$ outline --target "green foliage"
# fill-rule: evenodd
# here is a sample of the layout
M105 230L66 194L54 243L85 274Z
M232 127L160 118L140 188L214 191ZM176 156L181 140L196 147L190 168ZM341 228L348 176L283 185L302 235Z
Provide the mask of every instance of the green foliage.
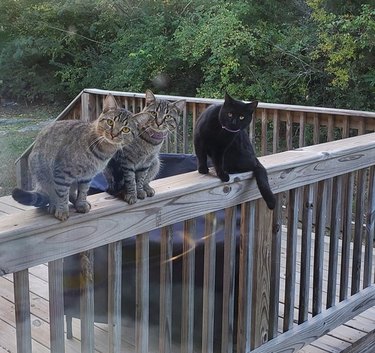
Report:
M89 87L141 92L150 87L157 93L193 96L222 97L225 90L239 98L284 103L329 106L356 109L374 109L375 65L374 59L375 27L375 10L370 1L296 0L266 0L261 2L253 0L169 0L132 2L123 0L2 0L0 4L0 95L17 99L51 101L74 97L82 88Z

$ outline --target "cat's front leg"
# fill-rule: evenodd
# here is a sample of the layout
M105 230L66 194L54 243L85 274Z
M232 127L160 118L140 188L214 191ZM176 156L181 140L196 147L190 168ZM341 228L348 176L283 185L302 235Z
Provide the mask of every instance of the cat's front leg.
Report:
M131 205L137 202L137 192L135 176L135 172L133 169L128 168L128 169L123 171L123 185L124 185L123 189L120 193L120 197L126 202Z
M229 181L230 178L228 172L225 171L223 167L223 157L221 153L216 153L218 154L213 155L212 159L215 169L217 175L220 179L221 181L225 182Z
M89 212L91 208L91 204L87 200L87 195L89 188L91 180L92 179L88 180L83 180L78 182L77 193L77 198L74 204L75 208L78 213L85 213Z
M201 174L208 174L209 171L207 161L207 152L205 148L197 141L195 141L195 145L197 160L198 168L198 172Z
M69 197L69 186L64 189L62 189L60 185L58 190L55 189L55 191L54 195L50 197L50 201L49 205L48 210L49 213L54 215L55 217L61 221L66 221L69 217L69 207L68 203Z

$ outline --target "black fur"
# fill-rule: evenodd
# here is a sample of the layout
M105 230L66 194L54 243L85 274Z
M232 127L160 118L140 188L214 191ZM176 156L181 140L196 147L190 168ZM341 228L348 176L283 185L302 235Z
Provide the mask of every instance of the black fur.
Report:
M49 200L48 196L37 192L31 191L27 191L17 188L15 188L12 192L12 197L18 202L25 205L39 207L43 207L48 205L49 201Z
M197 122L194 137L194 145L198 160L198 169L199 173L208 174L207 157L209 157L212 161L218 176L224 182L229 180L229 173L239 173L249 171L253 171L260 192L267 204L268 208L273 209L275 206L275 197L270 188L267 173L265 169L256 156L248 135L247 129L252 119L252 115L257 106L258 102L245 103L241 101L233 99L226 92L224 104L218 105L213 105L209 107L202 113Z

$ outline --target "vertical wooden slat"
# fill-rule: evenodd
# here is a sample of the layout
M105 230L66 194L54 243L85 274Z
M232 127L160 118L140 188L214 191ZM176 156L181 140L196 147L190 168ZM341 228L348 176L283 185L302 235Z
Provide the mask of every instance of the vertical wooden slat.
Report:
M320 126L319 117L318 113L313 113L313 144L319 144L320 134Z
M364 209L365 193L364 189L366 181L366 170L360 170L357 172L356 195L355 220L353 244L353 252L352 275L351 295L356 293L360 290L361 270L362 245L363 237L363 223Z
M149 327L148 323L149 319L149 237L148 233L136 235L136 317L135 340L135 353L148 353L149 337Z
M83 92L81 98L81 115L80 119L84 121L92 121L96 119L97 118L95 106L96 107L95 95Z
M287 111L286 114L286 138L287 150L291 150L293 148L292 144L293 128L292 114L291 111Z
M222 322L222 340L221 353L233 353L234 303L235 273L236 240L236 221L237 207L232 207L225 210L224 248L223 271L223 299Z
M252 306L252 287L253 269L251 260L253 259L253 251L256 217L255 219L256 202L253 201L242 204L241 211L240 241L239 258L239 274L238 313L237 338L237 352L242 353L249 352L250 350L251 339L250 334L252 330L252 322L251 318Z
M122 277L122 241L116 242L108 245L108 317L109 353L114 353L121 352L121 299Z
M348 295L349 281L349 270L350 248L352 233L352 213L353 201L354 179L354 173L350 173L344 177L344 181L343 185L342 192L344 196L343 205L343 223L342 246L341 262L340 277L340 294L339 299L341 301L346 299Z
M286 264L285 298L283 332L290 330L293 326L294 314L295 290L296 268L297 235L299 207L300 193L300 189L293 189L289 191L288 219L287 224L287 241Z
M315 242L314 251L314 266L313 289L313 306L312 311L314 316L320 313L322 309L323 276L324 247L324 240L326 224L327 202L327 185L329 181L325 180L318 183L317 203L316 222Z
M373 252L375 232L375 172L375 168L373 165L369 170L369 181L368 192L367 215L366 220L365 249L364 280L363 287L366 288L372 284L373 258Z
M192 114L192 136L194 136L196 124L198 116L198 108L196 103L186 103L193 108L191 108ZM192 152L194 155L195 151L194 142L192 148Z
M345 138L349 137L350 133L350 117L346 116L344 116L342 117L343 121L342 136L342 138Z
M172 267L173 247L172 228L169 226L162 228L161 238L160 263L160 321L159 325L160 329L159 338L159 353L171 353L172 333L172 300L173 302L172 293Z
M270 290L271 257L270 257L272 246L272 211L268 209L268 208L262 198L261 200L257 200L257 211L256 215L257 219L255 231L256 236L254 242L253 270L256 274L253 278L253 295L252 318L252 348L256 348L268 341L269 323L269 312Z
M204 251L204 269L203 292L203 305L202 328L202 353L213 353L213 344L214 322L214 310L215 288L215 270L216 236L217 219L215 213L210 213L205 216L205 228Z
M13 273L14 283L14 291L15 311L16 329L17 349L17 353L32 353L31 323L30 318L30 305L29 288L29 284L28 269L21 271Z
M249 129L249 137L254 149L255 151L256 149L256 138L255 140L256 135L255 132L256 122L258 118L257 117L258 111L259 113L259 107L258 110L257 108L253 114L253 118L250 124Z
M94 289L93 287L94 281L93 260L94 262L93 249L80 254L81 269L80 280L80 286L81 290L80 303L81 331L81 353L94 353Z
M182 304L181 315L182 319L181 328L181 353L193 353L193 340L194 318L194 286L195 282L194 278L195 268L195 246L196 220L189 220L184 222L183 254L183 261L182 280L183 284L182 297Z
M278 333L278 327L280 292L280 280L281 258L281 248L282 226L281 196L281 195L277 193L276 198L276 205L273 211L272 243L271 254L271 261L270 288L273 288L270 292L269 324L269 339L276 337Z
M299 147L304 147L306 143L305 137L306 119L306 113L304 112L300 112L300 117L299 122L300 126L299 133Z
M277 153L279 150L279 135L280 125L279 112L278 110L274 110L273 113L273 154Z
M48 267L49 296L50 327L51 353L65 353L64 328L64 309L63 286L63 259L53 261L49 262Z
M327 308L333 307L336 303L336 288L337 280L338 258L338 245L341 228L342 198L342 194L341 192L343 184L343 176L339 176L333 179L332 194L332 206L330 234L329 262L328 275L327 302Z
M267 110L262 108L261 132L261 154L264 156L268 154L267 142L267 126L268 122L267 115Z
M311 252L312 234L313 213L314 201L314 193L315 187L311 184L304 187L303 209L302 220L302 228L301 251L301 260L300 283L300 291L299 312L298 323L300 324L304 322L308 319L309 305L310 281Z
M183 136L183 142L182 140L183 145L181 150L180 151L182 150L182 153L189 153L189 143L188 126L187 111L187 107L185 107L183 111L182 117L183 123L182 122Z
M328 115L327 133L327 142L335 140L334 139L334 116L332 115Z

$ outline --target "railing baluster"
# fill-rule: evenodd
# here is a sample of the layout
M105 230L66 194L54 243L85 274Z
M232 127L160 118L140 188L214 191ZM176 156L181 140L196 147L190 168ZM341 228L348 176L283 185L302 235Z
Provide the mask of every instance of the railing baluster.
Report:
M366 288L372 284L373 258L373 254L375 231L375 168L373 165L369 170L369 175L368 198L368 202L366 222L366 232L365 253L364 282L363 288Z
M195 244L196 224L196 220L188 220L184 222L183 245L183 251L182 290L182 297L181 316L182 320L181 329L181 353L192 353L193 351L194 308L195 262Z
M285 295L285 302L284 315L283 330L284 332L289 330L293 327L294 317L295 288L296 270L297 235L300 194L300 188L296 189L289 190L288 220L287 221L287 241L286 264L286 272Z
M108 345L109 343L108 352L111 353L116 353L121 352L121 314L122 274L122 241L116 242L108 245L108 332L109 338Z
M323 271L324 249L324 240L326 224L327 202L327 198L328 180L318 182L317 202L316 225L315 239L314 254L314 267L313 290L313 306L312 311L314 316L320 313L322 309L323 280Z
M148 353L149 349L149 296L149 237L148 233L136 235L136 310L135 353Z
M80 304L81 330L81 353L94 353L94 287L93 289L94 281L93 260L94 262L93 250L89 250L80 254L81 269L80 282L81 289Z
M237 352L242 353L249 352L251 343L252 319L251 321L253 288L252 283L254 273L252 264L255 230L256 216L255 218L256 201L242 203L241 212L240 241L239 260L239 273L238 314L237 337Z
M205 227L204 250L204 268L203 291L203 305L202 328L202 353L212 353L213 351L214 318L215 284L215 269L216 247L216 241L217 221L215 213L210 213L205 216Z
M279 147L280 141L279 135L280 125L279 112L278 110L274 110L273 113L273 153L277 153L279 151L280 145Z
M332 188L332 207L331 218L330 237L329 260L328 277L327 300L327 308L336 305L336 288L337 280L338 258L338 246L340 233L342 204L342 194L341 192L343 184L343 176L339 176L333 179Z
M15 309L16 328L17 348L17 353L32 353L32 342L31 331L30 310L29 284L28 269L13 273L14 281L14 287Z
M299 147L304 147L306 144L306 139L305 141L306 136L305 136L306 118L306 113L301 111L299 117L300 115L299 123L300 127L299 128Z
M300 290L299 313L298 323L300 324L308 320L309 304L311 261L312 229L314 206L314 193L316 189L315 185L310 184L304 187L303 209L302 220L302 229L301 252L301 260L300 283Z
M63 286L63 259L48 262L49 299L50 327L51 353L65 353L64 327L64 309Z
M292 112L288 110L286 113L286 142L287 150L291 150L293 147L292 137L293 135L293 125Z
M262 109L261 128L261 155L264 156L268 154L268 149L267 142L268 144L267 138L267 134L268 122L267 111L266 109Z
M236 223L237 207L232 207L225 210L224 246L223 263L223 301L222 324L222 342L221 353L233 353L234 303L235 275L236 242Z
M159 338L159 353L171 353L172 335L172 304L173 300L172 293L172 274L173 240L172 228L169 226L162 228L161 237L160 264L160 321L159 325L160 329Z
M351 241L352 235L352 214L353 202L354 180L354 173L350 173L345 176L343 185L342 192L344 196L343 203L343 223L342 246L341 262L340 277L340 292L339 299L340 301L344 300L348 297L349 281L349 270L350 248Z

